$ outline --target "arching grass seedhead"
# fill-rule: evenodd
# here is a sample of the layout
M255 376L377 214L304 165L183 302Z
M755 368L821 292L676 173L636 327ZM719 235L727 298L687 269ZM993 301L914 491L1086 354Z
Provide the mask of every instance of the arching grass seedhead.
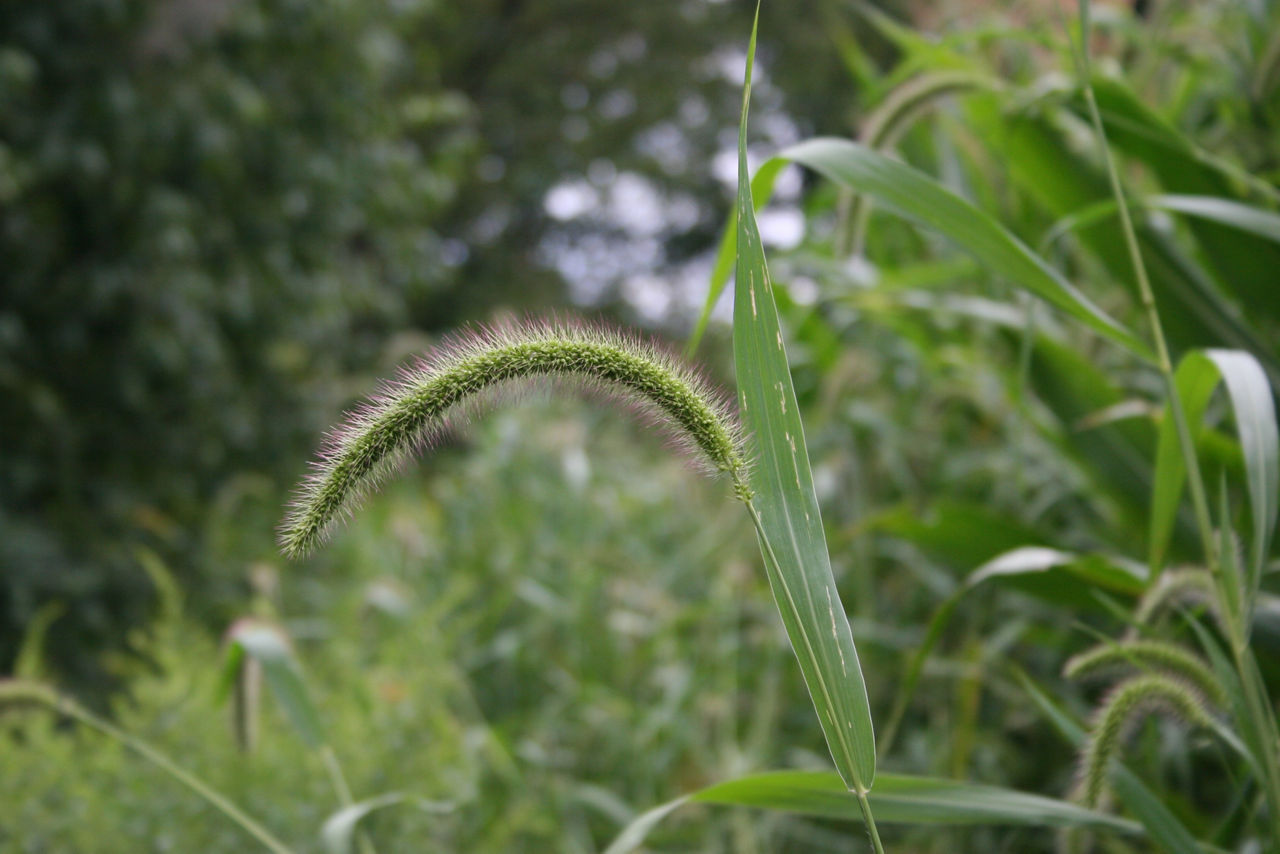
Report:
M349 415L346 422L329 435L313 473L301 483L281 529L280 544L286 556L301 556L317 545L337 521L402 460L431 443L458 413L487 401L494 390L506 390L540 378L567 379L624 401L658 422L690 456L712 472L728 474L739 498L749 498L741 435L731 406L694 371L652 345L610 329L551 322L532 322L477 330L433 351L384 387L376 397Z
M1191 568L1168 571L1162 574L1159 580L1142 598L1135 613L1134 620L1139 625L1147 626L1165 611L1191 605L1203 605L1209 608L1214 617L1218 616L1212 576L1204 569Z
M1117 685L1106 698L1096 715L1090 740L1082 756L1080 790L1084 804L1090 808L1096 807L1105 788L1109 762L1134 726L1148 715L1157 712L1206 728L1212 725L1209 713L1197 692L1183 683L1164 675L1144 675L1134 677Z
M1131 640L1118 643L1103 644L1072 657L1064 666L1064 676L1073 679L1101 678L1132 673L1148 673L1163 674L1182 682L1196 691L1206 700L1217 705L1225 701L1225 692L1218 679L1204 662L1192 653L1176 645L1167 642L1147 640Z

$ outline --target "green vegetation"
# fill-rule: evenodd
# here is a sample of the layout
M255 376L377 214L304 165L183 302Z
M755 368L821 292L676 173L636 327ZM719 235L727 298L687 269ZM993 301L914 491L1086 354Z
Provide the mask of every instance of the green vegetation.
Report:
M870 3L823 3L816 23L766 7L746 49L733 215L709 208L699 220L712 280L681 361L646 336L563 322L513 321L476 295L424 320L467 276L428 272L392 246L447 240L444 216L510 204L508 223L535 223L556 173L466 191L494 128L483 97L457 96L446 82L466 39L410 50L418 35L466 32L459 11L406 3L394 27L365 3L247 3L173 61L191 73L170 90L135 65L116 71L91 49L52 60L48 31L100 27L152 33L141 6L83 3L11 15L0 75L18 99L0 109L15 301L0 373L21 403L7 412L4 511L6 677L0 680L0 851L406 851L1270 851L1280 844L1280 615L1275 530L1280 507L1280 299L1273 286L1280 255L1280 3L1080 5L1070 16L1051 2L978 13L952 3L909 26ZM228 166L217 191L108 156L107 193L79 172L93 157L52 158L66 115L36 95L62 61L123 132L159 116L200 124L248 79L315 94L308 122L239 115L228 164L264 156L265 185ZM132 324L167 281L195 326L164 328L177 342L207 342L216 364L268 365L253 382L177 359L156 383L128 380L157 339L133 329L77 376L55 350L112 321L38 300L44 281L72 300L114 282L136 297L102 303ZM369 394L394 329L450 327L479 315L491 325L431 348L333 432L279 533L289 564L268 545L302 434L317 436L315 414ZM158 264L165 233L140 218L125 185L144 196L175 192L196 208L220 199L231 230L191 242L200 252ZM408 157L355 156L310 228L283 226L296 195L322 192L305 157L398 145L421 128L423 98L444 110ZM838 59L843 88L779 102L797 47L816 37ZM645 429L592 399L603 395L655 417L696 463L732 481L697 479ZM333 65L271 45L300 20L328 36ZM803 238L777 248L764 219L775 194L803 220ZM574 130L584 148L629 169L603 123ZM757 146L761 112L776 122L784 102L802 135ZM701 77L684 90L654 71L655 103L677 112L681 92L728 87ZM254 282L253 336L233 322L236 275ZM117 390L127 403L94 422L62 413ZM846 128L798 112L826 98L861 117ZM98 252L80 252L78 209L103 217ZM416 213L409 182L451 186ZM554 165L555 140L529 121L530 146ZM138 437L99 455L99 432L123 435L136 421ZM491 24L528 14L515 4L474 13ZM637 12L626 25L668 32L672 20ZM498 264L521 274L529 231ZM737 417L700 370L737 389ZM644 42L608 54L643 69ZM587 395L529 395L549 380ZM732 278L733 322L714 320ZM738 72L747 23L727 44ZM675 167L653 185L682 193ZM558 92L569 110L596 92ZM367 98L397 109L360 116ZM690 23L688 44L716 43ZM147 99L111 95L128 82ZM61 573L41 581L42 554Z

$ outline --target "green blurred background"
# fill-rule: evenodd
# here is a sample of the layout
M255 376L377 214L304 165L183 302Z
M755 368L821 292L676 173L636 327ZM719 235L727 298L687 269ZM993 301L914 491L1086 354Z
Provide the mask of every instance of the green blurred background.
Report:
M740 57L750 11L743 4L567 2L306 2L74 0L6 5L0 20L0 378L6 403L0 416L0 662L12 662L23 630L42 603L59 600L67 606L49 643L57 668L79 684L101 677L101 647L119 645L126 627L144 625L155 598L134 554L140 545L159 553L211 619L225 620L243 595L247 564L270 557L274 515L325 425L372 386L373 379L447 329L507 312L603 312L659 328L689 322L690 311L653 310L660 288L627 305L625 294L707 250L715 240L728 196L707 165L732 143ZM805 115L804 131L847 128L853 100L820 16L837 14L831 4L814 4L812 21L765 10L784 81L770 95L773 118L792 139L799 132L788 115Z

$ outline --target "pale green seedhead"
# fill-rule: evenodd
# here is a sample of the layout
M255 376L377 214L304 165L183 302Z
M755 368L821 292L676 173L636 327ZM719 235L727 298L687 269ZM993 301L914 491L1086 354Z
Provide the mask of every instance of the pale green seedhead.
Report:
M1109 763L1130 731L1140 720L1153 713L1161 713L1201 727L1212 727L1210 715L1198 693L1182 682L1163 675L1145 675L1132 678L1116 686L1098 710L1091 737L1082 757L1080 789L1084 805L1096 808L1106 785Z
M712 472L730 476L738 498L749 498L741 436L732 408L698 373L653 345L611 329L550 322L531 322L475 331L434 350L398 377L330 434L311 475L302 483L282 526L280 541L285 555L298 556L311 550L343 515L400 462L436 439L458 413L490 400L493 391L507 391L542 378L567 379L619 399L657 421L693 459Z

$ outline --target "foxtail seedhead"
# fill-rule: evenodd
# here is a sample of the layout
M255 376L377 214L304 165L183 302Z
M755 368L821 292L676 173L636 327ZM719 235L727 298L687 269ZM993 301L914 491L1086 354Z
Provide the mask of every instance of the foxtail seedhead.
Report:
M281 528L280 545L287 556L304 555L322 540L337 519L347 513L399 463L437 438L457 413L486 400L487 392L540 378L567 379L622 399L658 421L695 460L714 473L729 475L738 498L749 499L742 436L731 406L697 372L650 344L614 330L553 322L529 322L508 326L479 329L434 350L402 373L328 436L312 474L301 483Z
M1096 714L1089 742L1082 755L1080 789L1084 804L1091 808L1096 807L1105 789L1109 763L1132 728L1148 715L1157 712L1206 728L1212 726L1211 716L1198 693L1183 683L1164 675L1144 675L1131 678L1119 684L1111 691Z

